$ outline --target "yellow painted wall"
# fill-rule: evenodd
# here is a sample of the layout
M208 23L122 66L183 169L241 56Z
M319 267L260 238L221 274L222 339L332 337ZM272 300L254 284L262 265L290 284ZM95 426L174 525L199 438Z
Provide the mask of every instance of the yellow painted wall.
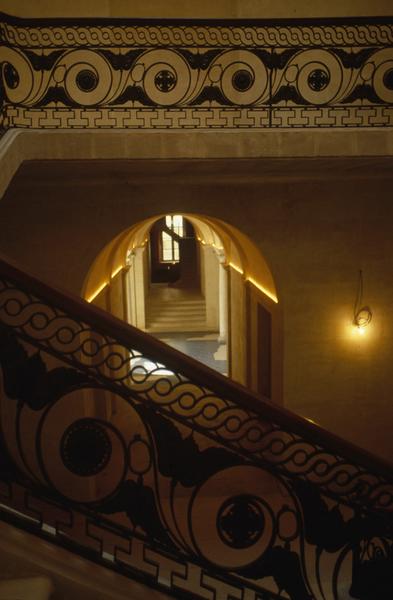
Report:
M244 385L247 385L247 370L246 359L247 339L246 316L246 293L242 275L233 269L229 270L229 285L230 295L229 299L230 311L229 317L230 321L229 334L229 352L232 356L230 372L230 377Z
M124 274L121 269L111 280L109 288L109 301L107 309L114 315L119 318L125 320L127 316L125 303L124 282Z
M206 0L190 0L186 2L179 0L173 0L166 2L159 0L151 0L145 3L134 0L85 0L81 2L77 0L15 0L0 0L0 10L18 16L30 17L45 16L80 16L87 17L91 16L108 17L180 17L195 18L199 17L214 18L245 18L290 17L368 15L392 14L392 4L390 0L355 0L331 0L327 2L323 0L287 0L283 2L278 2L274 0L217 0L213 2Z
M0 220L3 224L0 242L0 250L27 268L53 283L79 293L90 265L101 249L127 226L163 212L185 212L209 215L234 225L250 237L265 257L274 277L284 321L284 352L283 397L285 406L320 423L334 432L386 456L392 452L392 385L390 375L393 350L393 284L392 273L393 239L393 206L390 199L393 169L381 159L364 159L362 163L326 159L322 166L314 159L302 160L302 169L310 168L304 177L297 162L273 158L268 167L264 161L251 162L243 178L234 162L217 161L218 180L204 181L204 161L192 161L192 169L187 177L187 167L146 161L147 174L139 180L129 164L127 183L113 169L112 163L62 164L27 164L21 168L0 204ZM352 335L351 322L360 267L364 272L365 301L374 311L373 320L364 339ZM169 173L164 185L155 172L163 167ZM250 172L267 174L252 180ZM276 167L278 176L271 175Z

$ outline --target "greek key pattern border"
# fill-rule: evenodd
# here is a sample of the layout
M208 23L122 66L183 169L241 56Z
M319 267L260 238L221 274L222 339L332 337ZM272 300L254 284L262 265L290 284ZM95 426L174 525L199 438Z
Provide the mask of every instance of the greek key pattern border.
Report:
M280 600L280 596L271 591L253 586L229 576L221 577L207 568L189 561L180 556L176 556L157 545L114 524L101 516L98 520L93 513L87 513L70 506L61 506L18 483L5 484L0 482L0 518L21 529L25 529L49 542L65 548L116 572L178 598L209 598L213 600L230 600L234 598L241 600Z
M324 128L382 127L393 125L393 106L385 107L362 106L362 107L325 108L311 107L289 107L270 111L266 109L225 108L175 109L166 108L144 109L79 109L68 110L63 108L35 109L28 109L20 107L8 107L4 116L4 125L8 128L47 129L86 129L90 130L103 129L172 129L231 129Z

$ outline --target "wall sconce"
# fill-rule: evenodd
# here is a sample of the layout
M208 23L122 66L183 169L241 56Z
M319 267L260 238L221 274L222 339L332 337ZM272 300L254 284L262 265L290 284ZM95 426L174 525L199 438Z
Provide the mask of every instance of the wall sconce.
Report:
M357 297L355 302L354 309L353 324L356 329L360 335L364 335L365 329L371 321L372 317L372 312L369 306L363 304L363 278L362 269L359 272L359 277Z

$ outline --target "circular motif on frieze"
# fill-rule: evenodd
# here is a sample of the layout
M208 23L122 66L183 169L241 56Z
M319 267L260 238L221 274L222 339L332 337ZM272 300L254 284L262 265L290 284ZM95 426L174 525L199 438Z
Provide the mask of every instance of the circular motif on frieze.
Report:
M328 85L330 81L330 76L328 72L324 70L320 69L314 69L308 76L308 84L310 88L314 91L319 92L324 90Z
M263 100L268 90L268 76L266 67L258 56L247 50L242 50L236 51L230 50L220 56L220 66L222 73L220 83L223 94L229 101L235 105L243 106L252 105ZM216 65L212 65L210 72L212 72Z
M232 82L233 86L237 91L244 92L250 89L254 81L254 77L250 71L244 69L240 69L234 73L232 77Z
M79 49L68 52L62 59L62 65L65 69L64 80L64 89L70 100L82 106L97 106L105 101L109 102L113 96L117 91L120 77L120 73L112 68L110 64L105 57L91 50L83 50Z
M176 74L166 69L160 71L155 75L154 82L156 88L162 92L167 93L174 89L177 82Z
M5 63L4 67L3 68L3 74L5 82L10 89L14 89L18 86L20 79L18 73L11 63Z
M86 92L91 92L97 87L98 83L98 79L97 75L93 70L83 69L76 74L75 80L76 84L81 91Z
M343 84L343 72L342 65L334 54L322 49L312 49L300 53L293 58L292 64L288 66L288 70L294 65L298 70L298 74L296 79L297 89L301 97L308 103L320 106L328 104L340 96Z
M9 102L16 104L26 105L37 92L37 83L33 77L34 70L29 60L21 51L3 46L1 49L1 59L2 67L1 71L4 87L5 95Z
M371 84L375 92L381 101L386 103L393 104L393 48L385 48L374 53L370 58L368 64L372 64L373 69L372 74Z
M383 83L385 87L389 90L393 90L393 68L391 68L385 72L383 76Z
M187 62L182 55L172 50L162 49L158 50L151 50L143 54L143 67L144 71L143 80L143 85L144 91L150 100L155 104L163 106L172 106L182 102L186 99L190 91L191 80L197 77L196 72L192 72Z

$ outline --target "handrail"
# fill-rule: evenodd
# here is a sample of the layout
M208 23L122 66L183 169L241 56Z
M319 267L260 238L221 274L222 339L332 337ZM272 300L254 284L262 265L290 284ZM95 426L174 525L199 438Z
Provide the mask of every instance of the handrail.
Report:
M357 462L385 477L393 478L393 463L378 457L332 433L313 422L273 403L267 398L255 393L191 357L167 345L156 338L121 320L104 310L85 301L72 293L50 285L20 269L14 261L0 254L0 274L25 287L42 298L68 312L102 332L113 337L126 346L135 346L148 356L158 362L162 362L164 357L166 366L185 375L205 387L212 388L225 397L259 415L264 419L268 419L300 435L307 437L315 443L325 447L334 454L342 454L351 461Z
M0 518L108 567L180 598L218 598L278 600L341 600L341 590L360 600L386 600L393 588L393 471L391 465L257 395L203 365L69 293L53 288L0 256L0 362L2 377L0 392Z

